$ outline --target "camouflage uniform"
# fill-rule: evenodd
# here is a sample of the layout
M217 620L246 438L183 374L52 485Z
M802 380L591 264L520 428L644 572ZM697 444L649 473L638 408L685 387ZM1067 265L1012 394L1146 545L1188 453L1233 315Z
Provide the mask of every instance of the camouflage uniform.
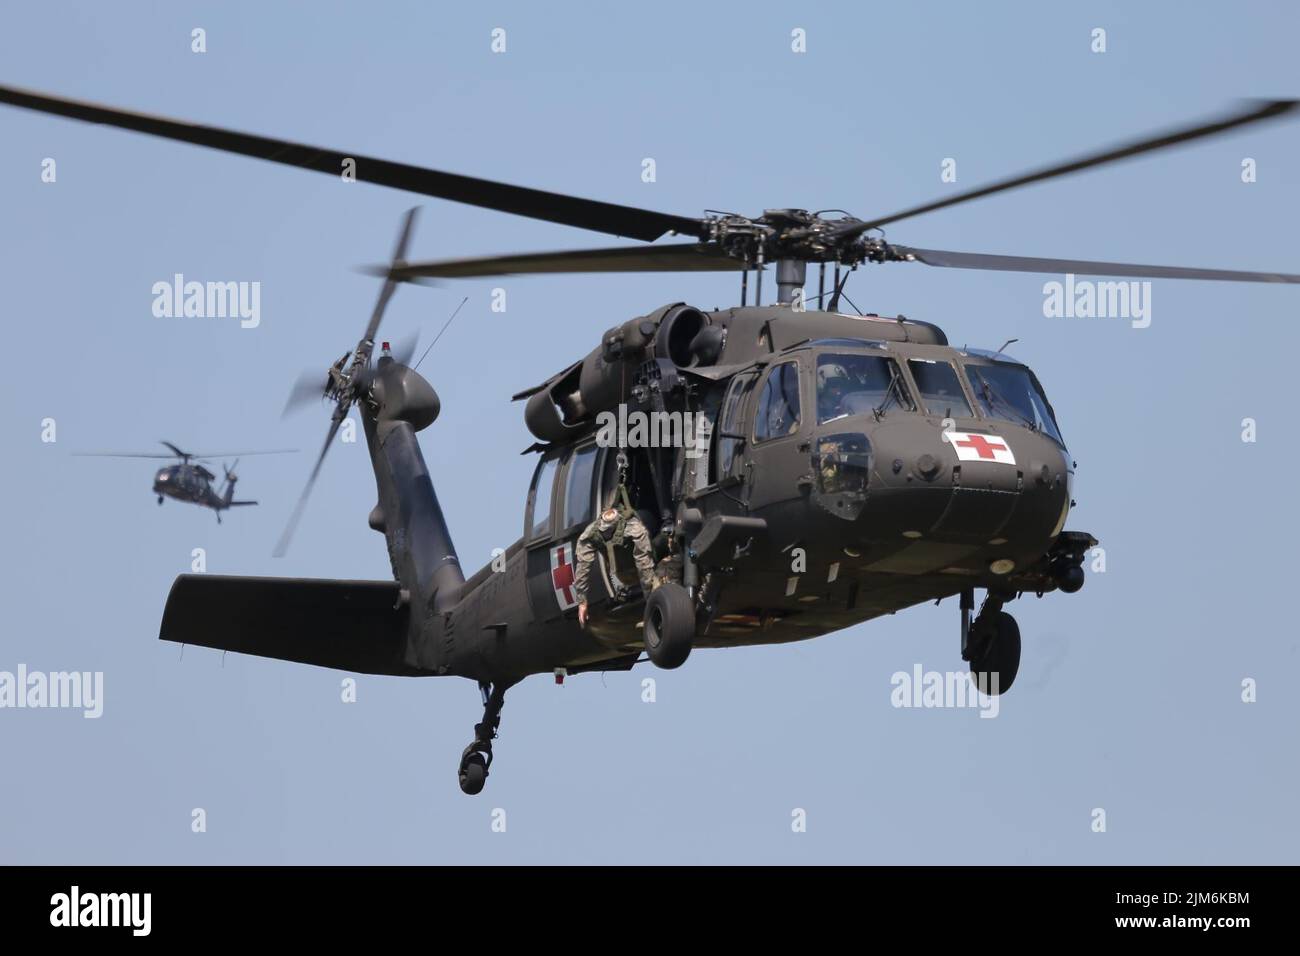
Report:
M678 583L682 582L684 562L680 552L674 551L660 560L656 567L656 572L660 586L669 583Z
M612 577L614 566L614 549L630 541L643 593L646 597L661 584L655 572L653 550L647 529L636 514L607 521L600 516L589 525L578 538L574 551L576 564L574 586L579 604L587 603L590 574L599 549L605 549Z

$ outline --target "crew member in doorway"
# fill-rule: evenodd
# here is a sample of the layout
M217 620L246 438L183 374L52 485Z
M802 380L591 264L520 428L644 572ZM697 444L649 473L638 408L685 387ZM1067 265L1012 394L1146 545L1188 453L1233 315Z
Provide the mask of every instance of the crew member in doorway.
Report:
M660 584L660 578L656 573L651 539L643 523L630 508L621 509L611 506L603 511L583 532L578 539L574 551L576 565L574 585L578 602L578 617L580 625L585 627L588 617L588 599L590 575L599 548L605 549L609 569L617 591L613 596L618 601L626 600L626 592L613 573L615 565L615 549L630 544L644 597L648 597Z

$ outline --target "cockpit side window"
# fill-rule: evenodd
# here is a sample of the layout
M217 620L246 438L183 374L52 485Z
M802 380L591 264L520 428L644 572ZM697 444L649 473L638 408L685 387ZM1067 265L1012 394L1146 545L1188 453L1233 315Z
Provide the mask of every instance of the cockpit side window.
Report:
M931 415L945 417L973 417L973 412L962 390L956 370L950 362L935 360L913 359L907 363L925 406Z
M529 500L529 541L549 535L551 528L551 514L554 484L558 468L558 457L543 458L535 474Z
M800 405L798 364L794 362L785 362L773 367L767 378L758 405L754 427L755 443L790 435L798 431L800 423Z
M910 410L916 410L895 361L884 356L846 353L829 353L818 356L816 377L817 391L818 423L822 424L842 417L867 413L877 409L884 410L895 403Z
M730 478L745 440L740 422L743 399L755 379L754 373L743 373L733 378L729 385L721 406L718 425L714 437L714 468L713 479L714 483Z
M1060 444L1064 443L1045 396L1027 368L1009 364L994 364L986 365L966 364L965 369L977 401L986 417L1014 422L1047 434Z

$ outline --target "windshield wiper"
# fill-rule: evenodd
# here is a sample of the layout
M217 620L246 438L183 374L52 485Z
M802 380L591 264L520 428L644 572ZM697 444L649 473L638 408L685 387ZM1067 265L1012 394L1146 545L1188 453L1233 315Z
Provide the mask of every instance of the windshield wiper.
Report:
M903 403L901 393L901 376L896 367L891 364L890 369L891 378L884 397L880 405L873 409L873 413L876 419L880 420L892 401L897 397L900 407Z
M981 373L976 372L976 377L982 386L983 396L990 407L996 402L1000 404L1031 430L1036 432L1040 429L1036 422L1023 413L1020 409L1007 399L996 389L990 383Z

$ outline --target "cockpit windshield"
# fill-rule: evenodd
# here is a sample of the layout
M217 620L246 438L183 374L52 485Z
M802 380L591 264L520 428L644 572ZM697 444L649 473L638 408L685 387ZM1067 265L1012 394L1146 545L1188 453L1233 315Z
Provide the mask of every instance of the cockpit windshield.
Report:
M1009 364L977 365L967 363L965 367L973 392L986 416L1014 422L1045 433L1064 446L1064 443L1044 395L1027 368Z
M817 390L818 422L823 423L846 416L867 413L877 409L885 412L889 406L896 405L907 408L913 408L897 366L892 359L883 356L847 353L821 354L817 360Z
M909 367L925 405L932 415L945 417L971 417L973 414L960 386L956 370L948 361L921 359L910 359Z

